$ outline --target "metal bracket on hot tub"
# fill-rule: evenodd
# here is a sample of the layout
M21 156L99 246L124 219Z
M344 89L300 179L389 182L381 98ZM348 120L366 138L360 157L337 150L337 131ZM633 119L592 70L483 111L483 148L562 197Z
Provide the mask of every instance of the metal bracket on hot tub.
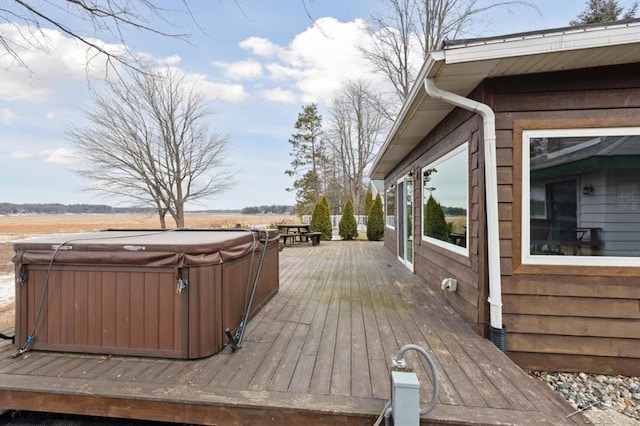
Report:
M182 291L183 290L187 288L189 283L188 284L188 279L186 279L178 278L177 281L176 293L180 294Z
M230 329L228 327L226 328L225 328L224 332L228 339L228 346L234 351L240 349L240 347L237 341L237 335L235 336L231 333Z

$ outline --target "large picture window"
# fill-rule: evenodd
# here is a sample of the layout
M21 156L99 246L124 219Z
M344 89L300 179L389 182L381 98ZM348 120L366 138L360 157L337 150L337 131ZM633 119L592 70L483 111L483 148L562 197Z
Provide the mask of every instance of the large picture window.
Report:
M395 186L392 186L387 189L386 194L385 206L386 208L386 226L391 228L395 228L396 199L396 191Z
M640 255L640 128L527 130L523 132L522 262L532 264L555 264L637 266Z
M422 239L464 255L468 255L468 180L469 173L468 144L465 143L422 169L422 192L423 196Z

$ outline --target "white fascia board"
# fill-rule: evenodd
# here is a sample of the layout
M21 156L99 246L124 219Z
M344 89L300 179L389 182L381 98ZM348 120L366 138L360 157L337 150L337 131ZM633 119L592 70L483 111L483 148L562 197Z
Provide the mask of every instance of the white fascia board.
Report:
M452 46L445 49L446 63L449 64L480 61L576 50L583 50L602 47L635 43L640 43L640 22L621 25L572 29L556 33L543 33L532 35L526 35L515 38L498 39L456 46Z
M392 127L374 160L373 165L369 174L369 179L382 179L385 177L377 170L381 165L383 159L394 144L398 134L412 118L410 114L414 109L415 101L426 95L424 91L423 82L427 76L432 77L444 62L444 52L439 51L429 53L421 69L409 94L402 107L400 112L394 122Z

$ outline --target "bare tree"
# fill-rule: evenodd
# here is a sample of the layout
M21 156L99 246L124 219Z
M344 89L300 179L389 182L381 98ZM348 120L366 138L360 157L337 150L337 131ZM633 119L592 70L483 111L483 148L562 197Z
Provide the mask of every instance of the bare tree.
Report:
M161 36L186 39L187 34L166 32L153 22L174 26L170 23L175 21L176 12L192 17L187 0L181 0L177 7L168 9L159 6L157 2L149 0L7 0L0 5L0 23L11 27L18 36L8 36L9 32L0 31L0 54L7 54L18 64L26 66L20 53L31 49L48 50L44 28L53 28L78 41L87 47L87 63L98 56L103 56L112 68L117 63L130 67L137 67L133 56L128 53L125 33L134 30L155 34ZM95 37L102 36L111 39L107 41L119 45L117 49L108 48Z
M419 34L421 33L418 24L420 22L418 2L414 0L385 0L392 12L390 17L373 17L370 27L373 43L371 49L361 49L366 58L370 61L376 71L382 74L393 86L399 98L405 99L408 95L414 77L417 72L415 62L418 52L416 48Z
M497 1L485 6L478 0L383 0L389 10L389 16L373 16L369 27L374 44L369 48L360 49L376 71L383 75L394 88L400 104L406 99L413 84L420 66L428 53L438 48L443 40L459 37L476 17L495 8L526 6L534 8L529 2L520 0L504 1ZM395 115L395 111L386 108L386 114L391 117ZM398 102L392 104L397 108Z
M337 159L341 166L341 174L344 181L344 193L352 198L354 205L359 207L361 195L365 187L365 172L372 162L387 128L388 122L379 110L380 98L369 86L368 82L362 79L345 82L337 96L335 97L329 110L329 129L327 134L332 156Z
M345 180L341 159L332 153L333 149L327 141L326 144L329 149L328 155L324 157L321 167L323 179L322 184L323 184L322 191L329 201L330 210L331 214L339 214L346 201Z
M77 172L94 183L87 189L134 202L138 205L153 206L158 212L161 227L166 228L165 215L169 213L179 228L184 227L184 208L186 203L206 198L231 188L233 176L225 162L225 152L229 142L229 138L209 130L208 121L211 111L202 93L178 69L167 67L146 69L141 73L131 69L127 78L108 82L106 92L92 92L94 107L86 109L84 114L88 124L85 128L72 127L69 131L69 138L82 160L82 166Z

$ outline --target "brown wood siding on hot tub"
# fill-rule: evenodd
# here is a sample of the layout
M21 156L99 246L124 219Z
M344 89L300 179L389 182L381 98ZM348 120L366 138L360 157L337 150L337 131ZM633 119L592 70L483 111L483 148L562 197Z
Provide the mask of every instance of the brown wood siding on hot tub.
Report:
M264 246L265 234L270 238L251 311L254 315L278 290L278 231L268 232L193 230L174 231L115 231L57 236L15 242L16 276L26 277L26 282L16 284L16 344L22 347L30 335L34 337L31 349L42 350L150 356L188 359L204 357L219 352L226 343L224 328L237 329L242 319ZM185 288L179 290L178 279L188 283ZM64 243L64 248L56 250L57 246Z

